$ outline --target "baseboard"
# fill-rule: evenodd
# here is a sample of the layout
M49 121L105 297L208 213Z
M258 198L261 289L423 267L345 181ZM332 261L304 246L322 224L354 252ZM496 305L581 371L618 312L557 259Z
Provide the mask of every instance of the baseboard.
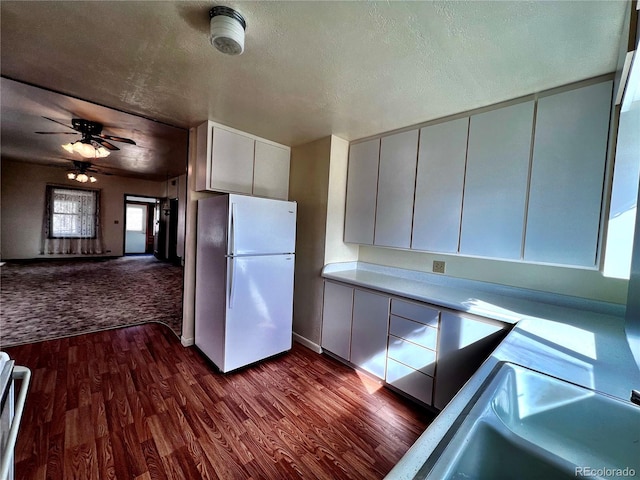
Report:
M322 350L321 346L313 342L306 338L299 335L294 332L293 333L293 340L296 342L301 344L315 352L321 355L322 351Z
M185 347L189 347L194 345L195 344L194 337L186 338L183 336L180 337L181 344Z

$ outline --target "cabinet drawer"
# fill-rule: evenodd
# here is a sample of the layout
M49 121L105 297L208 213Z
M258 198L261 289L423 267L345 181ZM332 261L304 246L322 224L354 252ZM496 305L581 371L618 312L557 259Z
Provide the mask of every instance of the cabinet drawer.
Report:
M417 322L437 328L438 326L439 310L430 307L396 299L392 299L391 310L392 314L413 320Z
M388 357L398 361L414 369L429 375L433 376L436 362L436 352L422 347L418 345L393 336L389 336Z
M387 362L387 383L393 386L419 400L429 405L432 405L433 382L433 378L398 362L389 358Z
M397 316L391 314L390 321L390 333L395 336L405 339L432 350L436 350L438 329L433 327Z

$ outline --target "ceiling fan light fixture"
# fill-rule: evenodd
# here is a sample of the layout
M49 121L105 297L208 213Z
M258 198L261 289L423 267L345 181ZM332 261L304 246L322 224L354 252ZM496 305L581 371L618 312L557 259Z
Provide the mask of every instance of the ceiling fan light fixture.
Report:
M80 140L73 143L69 143L62 145L63 149L70 153L76 153L85 158L103 158L109 155L110 153L107 149L102 146L95 145L92 141L85 142L85 141Z
M97 151L95 147L89 143L76 142L74 145L74 151L79 154L83 157L88 158L94 157Z
M107 157L110 153L107 149L102 146L101 146L96 149L96 157L101 158Z
M73 144L71 143L66 143L68 144L63 144L62 147L64 149L68 152L70 153L74 153Z
M89 182L94 183L98 181L96 177L88 172L93 172L92 168L92 164L88 162L78 161L73 161L74 165L73 169L67 171L67 178L70 180L74 180L81 183L85 183Z
M81 173L76 176L75 180L81 183L85 183L89 181L89 176L85 173Z
M230 55L238 55L243 53L246 24L244 17L238 12L231 8L223 6L215 6L209 11L210 21L210 42L216 49L225 54Z

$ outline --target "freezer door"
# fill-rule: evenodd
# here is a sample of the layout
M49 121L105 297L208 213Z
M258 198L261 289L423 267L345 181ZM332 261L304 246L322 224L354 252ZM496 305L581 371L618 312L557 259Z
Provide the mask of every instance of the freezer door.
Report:
M222 371L226 372L290 349L292 345L292 322L294 267L294 255L268 255L262 256L231 257L227 259L228 265L227 306L224 366L220 366Z
M276 254L295 252L295 241L297 204L293 202L238 195L229 195L229 228L228 255Z

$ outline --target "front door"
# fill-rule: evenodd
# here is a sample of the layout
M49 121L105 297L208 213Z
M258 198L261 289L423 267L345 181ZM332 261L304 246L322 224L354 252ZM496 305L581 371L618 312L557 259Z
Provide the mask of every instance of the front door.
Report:
M142 203L133 203L127 202L126 206L125 229L126 227L125 244L125 254L141 254L148 253L148 230L149 220L152 220L152 216L150 217L149 205Z

